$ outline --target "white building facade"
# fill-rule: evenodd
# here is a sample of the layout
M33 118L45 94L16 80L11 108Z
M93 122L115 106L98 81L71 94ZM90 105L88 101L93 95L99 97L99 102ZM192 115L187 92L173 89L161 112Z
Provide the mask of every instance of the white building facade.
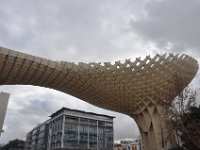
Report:
M114 117L101 114L97 114L95 113L82 111L63 107L63 108L52 114L50 119L34 128L27 135L26 145L27 150L113 150L114 147L113 122Z
M48 150L62 149L65 150L113 150L114 145L113 134L113 117L105 115L88 112L70 109L66 108L63 108L51 115L51 119L49 123L49 129L48 146Z
M9 98L9 94L7 93L1 92L0 95L0 136L3 131L2 128L3 130L3 126L6 113L8 102Z

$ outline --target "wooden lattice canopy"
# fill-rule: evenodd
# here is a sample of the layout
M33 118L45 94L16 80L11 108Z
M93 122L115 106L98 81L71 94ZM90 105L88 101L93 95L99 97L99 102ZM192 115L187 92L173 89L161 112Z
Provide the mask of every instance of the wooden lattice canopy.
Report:
M142 112L145 107L152 104L171 102L176 95L191 81L197 72L198 68L198 62L194 59L186 55L175 55L171 54L157 55L153 57L148 56L142 60L138 57L133 63L129 58L123 63L117 61L113 64L108 62L102 63L88 63L88 64L81 62L77 64L64 61L55 61L33 56L19 52L0 47L0 85L14 85L16 84L31 85L46 87L58 90L67 93L94 105L111 110L123 113L130 115ZM183 84L178 84L180 88L177 88L177 83L181 83Z

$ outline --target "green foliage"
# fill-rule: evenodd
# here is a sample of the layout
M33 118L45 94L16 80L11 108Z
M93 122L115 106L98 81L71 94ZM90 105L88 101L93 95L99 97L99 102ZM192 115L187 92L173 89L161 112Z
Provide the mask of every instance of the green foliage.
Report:
M200 106L198 107L191 107L189 108L189 112L183 114L181 117L183 123L183 127L181 137L180 135L182 142L183 140L183 147L188 150L199 150L198 145L200 145Z
M9 150L11 148L23 148L25 143L25 142L21 140L16 139L11 141L10 141L0 149L3 150Z
M174 121L176 122L173 122L174 127L176 128L176 132L180 134L177 136L179 136L181 140L181 147L178 147L180 146L170 150L200 150L199 148L200 142L200 105L199 107L191 106L193 107L189 107L187 112L185 112L179 117L180 118Z

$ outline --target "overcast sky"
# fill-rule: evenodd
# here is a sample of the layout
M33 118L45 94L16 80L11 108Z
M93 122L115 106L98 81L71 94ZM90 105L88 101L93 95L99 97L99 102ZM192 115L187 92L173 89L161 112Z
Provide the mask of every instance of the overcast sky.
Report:
M139 56L154 55L157 53L162 54L167 52L180 53L185 53L199 59L200 53L200 0L55 0L14 0L0 0L0 45L12 49L38 56L51 59L58 60L78 62L80 61L87 62L111 61L129 59L134 59ZM11 94L7 111L4 127L5 131L0 138L0 143L5 143L9 140L17 138L24 138L27 132L38 124L43 122L54 112L64 106L69 108L78 109L111 115L117 117L114 121L115 136L115 140L126 138L136 138L139 134L138 129L133 119L125 115L101 109L93 106L69 95L53 90L41 87L25 86L0 86L0 91L8 92Z

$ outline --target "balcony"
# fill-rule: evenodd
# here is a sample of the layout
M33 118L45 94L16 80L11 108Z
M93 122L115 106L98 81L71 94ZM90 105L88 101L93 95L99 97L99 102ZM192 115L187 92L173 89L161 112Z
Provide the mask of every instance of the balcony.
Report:
M89 142L86 140L80 140L80 143L83 144L87 144Z
M65 130L65 134L76 134L79 133L75 130Z
M67 138L69 139L64 139L65 142L70 142L74 143L78 142L78 139L76 138Z
M89 144L92 145L96 145L98 143L95 141L90 141Z
M89 133L90 136L97 136L97 133Z
M82 131L80 131L79 134L82 135L88 135L88 132Z

